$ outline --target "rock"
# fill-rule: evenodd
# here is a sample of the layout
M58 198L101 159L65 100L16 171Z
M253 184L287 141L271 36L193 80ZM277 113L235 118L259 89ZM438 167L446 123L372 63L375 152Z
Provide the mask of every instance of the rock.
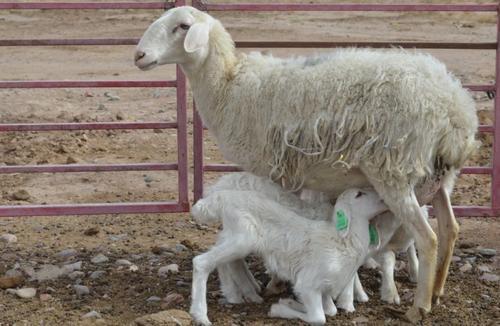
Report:
M484 281L491 282L498 282L500 279L500 277L498 275L490 273L484 273L479 279Z
M188 247L184 246L186 245L180 244L176 244L175 247L175 252L180 252L189 250L188 249Z
M118 241L126 239L128 236L128 234L126 233L122 234L116 235L111 235L110 234L109 239L113 241Z
M91 262L95 264L99 264L104 263L110 260L109 259L109 258L104 255L100 253L91 259Z
M460 272L464 273L468 272L472 270L472 265L468 262L465 263L459 268Z
M144 182L146 183L150 183L154 181L154 180L151 176L147 175L145 175L144 178Z
M66 160L66 164L75 164L79 162L79 160L73 156L68 156Z
M166 245L162 245L160 246L155 246L151 248L152 253L156 255L161 255L167 253L171 253L172 249L170 248Z
M125 116L120 112L116 114L116 119L119 120L125 120Z
M484 273L485 272L492 272L491 267L487 265L482 264L477 266L477 270Z
M24 283L24 278L21 276L7 276L3 277L0 277L0 289L6 289L18 287Z
M135 320L136 325L141 326L186 326L191 325L192 319L188 313L184 311L175 309L163 311L157 313L143 316Z
M138 271L139 269L137 265L134 264L129 267L129 271L134 272Z
M103 111L107 109L105 105L101 103L101 104L98 105L97 110Z
M84 272L80 271L74 271L70 273L69 272L68 277L73 280L83 277L85 274Z
M491 301L491 296L490 296L486 294L481 294L481 298L486 301Z
M73 289L74 289L76 294L80 297L86 295L88 295L90 292L89 288L87 286L79 285L73 285Z
M52 299L52 296L50 294L44 293L45 294L40 294L39 299L40 297L40 301L44 302L48 301Z
M161 277L167 276L169 274L174 274L178 273L179 269L179 266L176 264L172 264L165 266L161 267L158 271L158 275Z
M124 266L130 266L133 264L129 261L124 259L120 259L115 262L117 265Z
M146 301L150 303L154 302L158 302L161 301L161 298L157 296L152 296L150 297L146 300Z
M76 249L70 248L69 249L65 249L61 251L56 254L57 257L65 260L75 256L79 253L78 252Z
M5 274L5 277L19 277L23 276L22 272L14 268L13 269L7 270Z
M457 263L455 262L459 262L461 261L461 257L457 256L452 256L451 261Z
M369 319L367 317L363 316L359 316L355 318L352 321L356 324L364 323L368 323L369 321Z
M107 273L104 271L98 270L100 271L95 271L90 274L90 278L93 279L98 279L105 275Z
M63 268L64 272L68 274L73 272L76 271L80 271L82 266L82 262L80 261L73 263L64 265L62 268Z
M102 318L100 313L94 310L85 314L80 318L85 319L90 319L88 318L96 319L100 319Z
M168 309L176 306L184 302L184 298L181 294L173 292L172 292L168 294L167 295L163 300L163 302L161 306L164 309Z
M91 227L84 231L84 235L88 236L92 236L97 235L100 231L98 227Z
M104 96L108 98L108 101L116 101L120 100L120 97L111 93L112 92L106 92L105 91Z
M12 194L12 199L17 200L23 201L27 201L30 199L30 195L26 190L22 189L21 189Z
M477 258L476 256L467 256L469 257L465 257L464 260L469 263L472 264L474 264L476 262Z
M477 251L480 254L485 257L492 257L496 255L496 251L495 249L485 248L478 248Z
M21 289L7 289L7 292L13 294L17 295L18 297L27 299L35 297L36 293L36 289L34 288L23 288Z
M40 282L43 281L54 280L65 274L66 274L66 270L57 266L48 264L50 265L44 265L33 275L33 279L34 279Z
M8 244L17 242L17 236L12 234L7 233L0 235L0 241Z

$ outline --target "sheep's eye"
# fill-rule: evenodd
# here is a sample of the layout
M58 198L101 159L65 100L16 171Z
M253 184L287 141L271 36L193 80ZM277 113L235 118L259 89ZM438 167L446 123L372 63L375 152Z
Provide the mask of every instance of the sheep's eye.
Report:
M184 24L180 24L179 27L184 30L188 30L190 27L190 25Z
M356 194L355 198L361 197L362 196L367 194L365 193L360 191Z

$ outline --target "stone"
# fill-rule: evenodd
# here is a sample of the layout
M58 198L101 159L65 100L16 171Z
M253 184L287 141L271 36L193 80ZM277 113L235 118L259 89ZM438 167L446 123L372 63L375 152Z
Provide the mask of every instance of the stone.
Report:
M80 261L73 263L64 265L62 268L63 268L64 272L68 274L73 272L76 271L80 271L82 266L82 262Z
M66 160L66 164L75 164L79 162L79 159L75 158L77 157L72 156L68 156Z
M145 175L144 178L144 182L149 183L153 182L154 180L151 176L147 175Z
M99 264L104 263L109 261L109 258L104 255L100 253L91 259L91 262L95 264Z
M367 317L363 316L359 316L355 318L354 317L353 322L356 324L364 324L369 322L369 319Z
M129 271L134 272L138 271L139 269L137 265L134 264L129 267Z
M168 275L169 274L174 274L178 273L179 269L179 266L176 264L172 264L165 266L161 267L158 271L158 275L161 277L164 277Z
M120 259L115 262L117 265L124 266L131 266L132 264L131 262L125 259Z
M484 273L485 272L492 272L491 267L487 265L482 264L477 266L477 270Z
M107 273L104 271L98 270L100 271L95 271L90 274L90 278L93 279L98 279L105 275Z
M120 97L111 93L112 92L106 92L105 91L104 96L108 98L108 101L116 101L120 100Z
M22 272L14 268L6 271L5 276L6 277L19 277L23 276Z
M472 265L468 262L465 263L459 268L460 272L464 273L468 272L472 270Z
M29 299L35 297L36 293L37 290L34 288L23 288L21 289L7 289L7 292L13 294L14 294L21 298Z
M157 296L153 296L149 297L146 301L150 303L157 302L161 301L161 298Z
M500 277L498 275L490 273L484 273L479 279L484 281L491 282L498 282L500 279Z
M89 228L84 231L84 235L88 236L92 236L97 235L100 231L98 227L92 227L90 228Z
M40 282L43 281L54 280L65 274L66 274L66 270L57 266L48 264L49 265L44 265L37 271L36 271L32 278Z
M492 257L496 255L496 251L495 249L485 248L478 248L477 251L480 254L485 257Z
M12 194L12 199L22 201L27 201L30 199L30 195L26 190L22 189L20 189Z
M102 318L100 313L94 310L85 314L80 318L85 319L100 319Z
M123 113L120 112L116 114L116 119L119 120L125 120L125 117Z
M457 263L455 262L459 262L461 261L461 257L457 256L452 256L451 261Z
M23 284L24 282L24 278L21 276L6 276L4 277L0 277L0 289L4 289L15 288Z
M467 256L469 257L465 257L464 260L469 263L472 264L474 264L476 262L477 258L476 256Z
M52 299L52 296L50 294L44 293L42 294L40 294L39 299L40 297L40 301L44 302L48 301Z
M87 286L79 285L73 285L73 289L74 289L76 294L80 297L86 295L88 295L90 292L89 288Z
M4 243L10 244L11 243L16 243L17 241L17 236L12 234L7 233L0 235L0 241Z
M168 309L176 306L184 302L184 298L181 294L173 292L169 293L168 293L166 297L163 299L162 308L164 309Z
M143 316L135 320L136 325L141 326L186 326L191 325L192 321L191 316L187 312L180 310L175 309L171 309L148 315Z
M126 233L122 234L116 235L111 235L110 234L109 239L113 241L118 241L126 239L128 236L128 234Z
M65 260L75 256L79 253L78 252L76 249L70 248L69 249L65 249L61 251L56 254L57 257Z
M69 272L68 277L73 280L83 277L85 274L84 272L80 271L74 271L70 273Z
M188 249L185 245L181 244L176 244L175 247L175 252L180 252L187 251Z

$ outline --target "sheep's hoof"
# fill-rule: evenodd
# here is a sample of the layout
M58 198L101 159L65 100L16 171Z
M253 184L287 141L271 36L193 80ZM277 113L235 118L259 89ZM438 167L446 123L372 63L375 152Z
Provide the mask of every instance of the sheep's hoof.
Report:
M399 305L400 303L400 298L397 292L395 293L383 293L381 296L382 301L386 302L386 303Z
M426 311L422 308L421 308L413 306L406 312L405 316L408 321L413 324L417 324L421 322L424 318L426 314Z
M433 305L439 305L440 303L441 296L439 295L433 295L432 300Z
M190 312L190 314L192 317L194 321L194 325L199 326L211 326L212 324L206 315L201 315L194 312Z

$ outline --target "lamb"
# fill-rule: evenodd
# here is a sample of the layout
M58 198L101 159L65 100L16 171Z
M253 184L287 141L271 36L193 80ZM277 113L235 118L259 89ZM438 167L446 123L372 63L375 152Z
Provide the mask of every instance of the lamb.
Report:
M257 191L271 200L276 201L303 217L318 220L328 220L334 208L325 197L320 193L309 191L305 191L300 194L300 198L296 195L286 191L281 187L267 178L259 177L247 172L240 172L222 176L216 183L207 189L206 195L209 196L219 191L228 190L236 191L240 190ZM380 246L370 247L368 257L375 257L382 274L381 297L384 302L400 304L400 300L394 280L393 274L395 262L395 256L394 251L408 250L409 256L410 276L414 276L417 264L416 257L412 239L401 226L401 222L393 217L390 211L374 218L371 222L378 232ZM244 260L238 260L231 263L217 266L222 291L228 302L237 304L242 303L246 300L258 303L262 302L262 298L258 294L260 287L251 274ZM337 307L350 312L354 310L353 300L355 296L358 302L366 302L368 298L356 274L354 281L354 289L345 292L338 297ZM274 293L280 292L277 286L277 278L273 277L265 290ZM423 212L427 214L425 208Z
M206 283L210 272L220 264L227 264L253 253L262 257L268 270L293 284L294 291L303 304L287 300L271 305L270 317L297 318L313 324L324 324L326 320L325 314L335 315L337 311L331 297L336 298L353 278L358 267L363 263L370 243L369 220L387 209L375 191L352 188L339 196L331 218L327 221L313 221L304 218L279 203L256 191L219 191L197 202L192 209L193 218L204 223L221 219L223 224L223 229L219 234L217 244L207 252L193 258L193 276L191 314L196 322L203 325L211 325L207 315L206 294Z
M473 100L458 80L447 71L444 65L429 55L401 50L341 49L330 54L300 58L282 59L260 54L237 55L233 40L218 20L192 7L178 7L167 12L147 29L136 48L135 63L139 69L148 70L167 63L178 63L189 79L200 116L213 135L225 158L242 166L244 170L263 176L267 176L289 189L310 189L324 192L334 199L347 188L372 186L415 240L419 255L418 283L413 305L406 314L409 320L417 322L430 310L433 298L437 303L442 296L458 228L450 203L450 195L457 172L477 146L475 138L478 122ZM432 202L438 223L439 249L436 235L421 211L420 206Z

